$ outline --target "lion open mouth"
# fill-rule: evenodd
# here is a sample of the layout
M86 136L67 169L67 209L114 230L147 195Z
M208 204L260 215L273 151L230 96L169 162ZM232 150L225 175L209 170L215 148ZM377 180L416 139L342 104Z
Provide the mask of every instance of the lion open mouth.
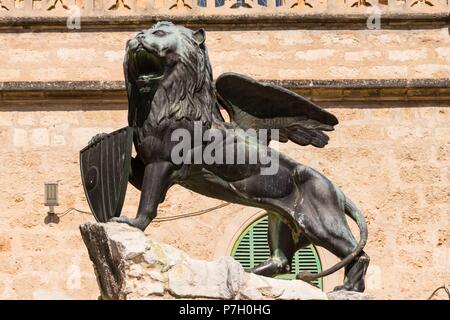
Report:
M150 92L152 87L153 82L162 78L164 74L164 65L161 57L154 53L146 49L142 45L138 45L140 46L135 50L134 55L134 62L136 69L138 77L136 82L140 92Z

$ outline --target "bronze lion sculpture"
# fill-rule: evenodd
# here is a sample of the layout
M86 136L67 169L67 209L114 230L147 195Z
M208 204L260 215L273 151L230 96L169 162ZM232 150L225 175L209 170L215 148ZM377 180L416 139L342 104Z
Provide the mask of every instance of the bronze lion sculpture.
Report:
M133 140L137 155L131 159L130 181L141 193L137 215L134 219L124 216L115 217L110 220L128 224L144 230L157 215L157 209L171 185L177 184L203 195L234 203L261 208L268 212L269 219L268 240L272 257L251 270L256 274L271 276L288 272L294 253L299 249L312 243L324 247L342 260L329 269L318 274L302 273L296 276L308 282L330 274L345 266L345 282L334 290L365 291L364 277L370 260L363 250L367 240L367 227L364 217L352 201L336 186L319 172L292 159L268 146L270 140L325 147L329 137L322 131L331 131L338 122L335 116L296 94L278 86L263 84L245 76L234 73L225 73L214 82L205 42L205 33L202 29L195 31L167 22L160 22L127 41L124 69L129 104L128 124L134 131ZM225 136L225 140L196 142L193 137L189 142L188 152L182 152L182 161L173 161L173 150L179 147L179 141L173 140L173 133L179 130L195 135L196 126L203 130L212 130ZM269 174L262 173L270 165L261 161L236 163L236 155L229 156L230 150L246 150L245 161L252 150L263 150L277 162L277 171ZM213 147L219 160L233 160L231 164L227 161L205 162L191 161L196 150ZM256 142L241 134L238 129L256 132L277 129L278 138L270 134ZM356 241L346 220L346 215L355 220L360 230L360 241ZM225 121L220 112L220 106L230 114L230 121Z

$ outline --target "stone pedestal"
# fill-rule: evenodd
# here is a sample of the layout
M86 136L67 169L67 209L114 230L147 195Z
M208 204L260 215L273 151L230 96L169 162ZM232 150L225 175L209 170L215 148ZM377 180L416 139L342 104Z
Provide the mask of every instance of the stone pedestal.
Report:
M124 224L112 223L103 224L97 223L85 223L80 226L80 230L92 261L100 290L101 299L172 299L176 298L187 299L295 299L299 300L320 299L327 299L327 295L317 288L300 280L287 281L264 277L244 272L242 266L231 257L221 257L212 261L194 259L185 253L171 246L159 242L145 235L139 230Z
M327 295L329 300L372 300L375 299L371 296L364 293L351 291L346 291L342 290L342 291L329 292Z

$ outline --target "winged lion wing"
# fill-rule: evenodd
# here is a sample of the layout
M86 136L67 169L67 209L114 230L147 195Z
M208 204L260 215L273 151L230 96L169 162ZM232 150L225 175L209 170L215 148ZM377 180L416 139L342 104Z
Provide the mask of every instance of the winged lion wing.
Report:
M328 142L329 138L323 131L334 131L334 126L338 124L337 118L332 114L299 95L280 86L261 83L249 77L236 73L223 73L216 81L216 90L220 102L230 115L230 120L242 129L246 130L251 128L256 130L263 129L279 129L279 139L282 143L290 140L300 145L305 146L310 144L316 147L324 147Z

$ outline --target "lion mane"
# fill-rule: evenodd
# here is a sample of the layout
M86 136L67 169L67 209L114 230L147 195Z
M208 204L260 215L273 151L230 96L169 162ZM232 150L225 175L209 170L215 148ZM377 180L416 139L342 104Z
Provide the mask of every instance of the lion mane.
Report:
M153 26L150 30L157 29L161 27L168 27L176 32L178 40L176 52L177 58L177 62L169 68L164 67L165 71L162 79L158 81L158 85L152 100L143 102L141 98L139 107L142 108L144 102L149 110L143 113L139 112L137 122L147 126L156 127L165 120L176 120L201 121L203 125L210 127L214 118L220 119L221 117L217 107L217 101L213 84L212 69L209 59L207 49L204 43L198 44L195 39L193 31L181 26L177 26L169 22L159 22Z

